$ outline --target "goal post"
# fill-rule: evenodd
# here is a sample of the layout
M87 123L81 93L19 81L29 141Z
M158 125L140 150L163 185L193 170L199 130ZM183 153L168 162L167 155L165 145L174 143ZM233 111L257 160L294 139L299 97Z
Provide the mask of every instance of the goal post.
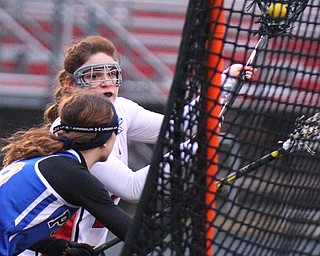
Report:
M208 114L207 117L206 139L208 140L207 149L207 175L206 179L207 181L206 204L208 205L207 218L207 225L206 223L207 232L206 255L212 255L212 243L214 236L214 228L211 223L213 223L215 216L215 209L216 205L215 201L216 187L215 177L218 172L218 154L217 149L219 146L219 133L220 113L221 109L220 102L220 98L222 83L222 77L223 67L224 67L222 54L223 50L223 43L225 36L225 24L223 4L223 0L209 0L208 5L211 10L209 22L209 34L212 35L212 40L207 41L208 52L207 67L207 78L210 83L205 94L206 94L206 110Z

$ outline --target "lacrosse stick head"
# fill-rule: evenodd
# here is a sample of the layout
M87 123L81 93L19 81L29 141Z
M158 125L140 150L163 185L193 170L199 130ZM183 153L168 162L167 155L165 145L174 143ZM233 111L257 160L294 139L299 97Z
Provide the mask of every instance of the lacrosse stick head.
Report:
M320 113L316 113L316 114L312 116L307 119L303 116L297 118L295 125L296 127L294 131L290 136L290 140L294 143L299 150L304 150L308 152L313 155L315 155L320 149Z
M288 30L292 27L292 23L297 19L300 14L306 7L309 0L254 0L247 8L248 11L253 5L257 4L262 13L261 17L257 21L257 23L260 23L260 28L254 34L267 35L271 38L280 35L286 35ZM281 19L275 19L268 14L268 11L271 5L271 4L279 3L285 5L287 12L286 16Z

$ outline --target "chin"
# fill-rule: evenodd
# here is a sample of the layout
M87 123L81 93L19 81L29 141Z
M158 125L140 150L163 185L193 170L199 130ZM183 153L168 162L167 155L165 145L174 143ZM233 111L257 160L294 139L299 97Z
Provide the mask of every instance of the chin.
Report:
M106 156L101 156L98 160L97 162L105 162L108 158L108 156L104 157Z

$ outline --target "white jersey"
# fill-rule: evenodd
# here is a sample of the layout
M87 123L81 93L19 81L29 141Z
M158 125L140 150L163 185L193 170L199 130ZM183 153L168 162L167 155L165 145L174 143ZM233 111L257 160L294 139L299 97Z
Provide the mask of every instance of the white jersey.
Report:
M95 176L101 181L112 195L115 203L119 203L120 198L135 204L140 198L150 166L147 166L135 172L127 166L128 162L128 139L141 142L150 143L156 143L159 134L163 119L163 115L147 110L130 100L118 96L114 105L118 115L123 121L121 125L122 132L117 136L112 153L106 162L101 162L94 165L90 171ZM94 246L102 244L106 241L108 230L97 223L94 217L85 210L81 212L77 211L77 218L74 223L72 231L72 235L71 239L83 243L87 243Z

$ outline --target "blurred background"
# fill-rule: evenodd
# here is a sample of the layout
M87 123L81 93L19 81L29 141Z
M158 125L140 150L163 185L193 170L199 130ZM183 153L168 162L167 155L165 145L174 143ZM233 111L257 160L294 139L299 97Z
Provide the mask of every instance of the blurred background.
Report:
M151 110L163 113L169 93L175 69L188 2L187 0L0 0L0 138L6 137L15 131L24 128L29 128L42 122L45 107L52 102L57 72L63 68L63 51L74 39L89 35L99 34L113 41L117 47L124 78L119 95L130 99ZM319 101L318 93L313 97L295 96L303 93L299 88L315 87L319 93L318 81L319 67L313 64L320 60L315 56L316 60L310 59L301 65L298 61L292 62L290 58L285 58L284 62L275 62L267 68L273 72L258 71L264 75L269 87L264 84L250 87L250 93L254 96L275 98L276 105L280 102L292 101L303 109L305 105L318 107ZM258 39L246 33L239 33L239 23L242 27L242 32L247 31L253 23L250 14L240 22L240 12L228 12L230 25L225 43L226 67L232 62L245 63L248 55L244 46L253 48ZM303 29L298 33L305 34L299 41L289 44L275 42L276 48L287 47L293 56L303 53L307 56L312 52L316 53L320 31L314 21L314 29ZM282 110L270 108L270 114L263 118L259 126L282 134L281 139L286 137L296 117L294 111L287 109L288 117L284 117ZM129 165L134 171L150 162L154 146L141 143L129 142ZM297 94L292 95L290 84L277 89L276 84L283 83L294 79L293 86L297 87ZM234 5L234 0L225 0L226 6L237 9L243 6L243 0L237 0L238 5ZM231 150L238 151L239 146L225 142L226 151ZM134 206L122 202L121 206L130 212L134 213ZM304 20L317 20L319 16L315 9L313 15L304 17ZM310 71L310 77L300 75L305 69ZM255 112L254 105L246 104L245 108ZM274 55L270 54L262 59L270 62ZM260 138L253 134L249 138L250 142ZM231 158L226 165L226 169L234 162ZM113 253L120 250L119 245L113 248ZM229 114L229 120L233 119L235 112ZM282 95L286 100L278 100ZM240 134L237 130L232 134ZM279 141L275 138L272 142ZM241 148L246 152L246 147Z
M114 42L118 50L124 78L119 94L135 101L145 107L158 112L163 112L169 92L177 59L188 0L89 0L0 0L0 134L2 138L21 128L28 128L42 122L43 110L52 100L57 72L63 68L63 51L73 39L88 35L99 34ZM152 147L149 145L130 143L130 165L134 170L149 162L152 155Z
M96 34L104 36L114 42L118 50L124 79L118 94L132 100L149 109L163 113L168 98L177 60L186 13L189 1L185 0L45 0L0 0L0 133L1 139L22 128L29 128L41 122L45 106L52 102L57 72L63 68L63 52L73 39ZM317 106L318 97L293 97L290 83L284 89L278 90L276 85L291 79L298 95L302 94L300 88L318 88L317 76L319 68L315 68L313 59L306 60L303 64L290 58L284 58L284 63L271 61L275 56L271 52L261 57L260 64L269 61L268 69L273 72L265 72L259 69L263 81L270 83L267 90L266 84L243 86L246 95L257 95L261 97L285 98L285 100L301 101L301 106ZM248 29L256 29L258 25L253 14L247 13L246 19L242 19L238 11L229 11L244 6L244 0L238 0L235 6L233 0L226 0L226 15L229 26L225 41L225 66L238 62L244 64L257 41L257 37L247 33ZM313 9L311 17L306 11L302 20L310 20L309 29L299 29L299 33L304 39L288 42L276 41L272 44L280 49L284 47L294 55L316 53L316 41L320 31L312 21L318 18L317 9ZM130 143L129 165L135 170L145 165L151 159L153 146L140 143ZM310 75L300 75L306 68L313 71ZM280 130L278 122L267 120L270 125L277 123L276 128ZM276 121L277 110L272 109ZM288 110L288 114L292 115L294 111ZM251 108L248 103L244 108Z

